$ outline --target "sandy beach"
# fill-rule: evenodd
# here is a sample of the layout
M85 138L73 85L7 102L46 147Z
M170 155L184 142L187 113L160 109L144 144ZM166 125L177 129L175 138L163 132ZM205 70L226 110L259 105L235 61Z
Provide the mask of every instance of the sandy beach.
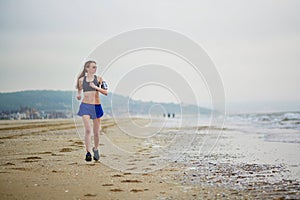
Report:
M167 160L164 166L159 166L162 162L157 157L154 151L154 145L145 144L145 138L130 137L120 134L120 126L130 128L130 119L123 119L116 124L113 119L102 119L102 129L100 135L100 146L101 156L100 161L87 163L84 160L85 151L84 144L78 131L82 133L83 128L77 123L77 130L73 119L64 120L34 120L0 121L0 146L1 150L0 165L0 199L259 199L295 199L300 198L300 192L298 166L294 166L294 177L290 176L292 167L283 162L272 162L268 164L261 162L252 155L249 149L253 147L258 153L263 144L249 145L243 152L235 148L243 149L242 143L237 142L243 139L246 143L262 141L254 135L242 133L229 128L225 129L215 150L211 155L205 156L199 155L196 150L189 149L183 156L175 161ZM130 156L122 156L108 148L108 140L128 151ZM134 118L135 123L142 125L148 123L146 119ZM299 150L299 143L289 146L291 151ZM134 157L143 155L147 157ZM138 170L140 166L144 171ZM148 127L150 131L154 127Z

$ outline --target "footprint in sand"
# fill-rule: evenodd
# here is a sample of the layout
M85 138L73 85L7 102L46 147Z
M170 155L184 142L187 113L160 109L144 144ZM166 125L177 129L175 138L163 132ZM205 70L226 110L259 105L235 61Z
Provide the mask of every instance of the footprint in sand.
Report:
M131 189L130 192L135 192L133 193L142 192L145 190L139 189Z
M112 177L123 177L123 175L115 174L116 175L112 175Z
M72 142L74 143L69 146L81 147L79 148L84 147L84 143L81 141L74 141L76 142Z
M156 158L160 156L158 156L154 155L156 156L152 156L148 157L151 159L152 158Z
M138 183L143 182L135 179L133 180L125 179L127 180L123 180L120 182L125 183Z
M52 153L51 156L64 156L64 154L60 154Z
M9 168L15 170L28 171L33 170L30 168L19 167L15 168Z
M141 161L143 160L141 159L136 158L136 159L129 160L128 162L132 162Z
M16 165L14 163L8 162L7 163L0 165L3 166L7 166Z
M83 196L90 197L96 197L98 195L94 194L86 194Z
M129 163L126 165L136 165L136 163Z
M36 155L45 154L51 154L53 153L49 151L46 151L42 152L36 152L31 154L38 154Z
M113 186L113 184L102 184L102 186Z
M40 157L36 156L33 156L25 158L27 160L39 159L43 159Z
M81 141L75 141L74 144L77 145L83 145L85 144Z
M116 188L117 189L110 189L110 191L115 192L122 192L124 190L120 189Z
M43 158L36 156L30 156L32 157L28 157L21 159L24 161L22 162L28 163L35 162L39 162L37 161Z
M75 149L69 148L64 148L59 151L61 152L71 152Z
M63 173L63 171L52 170L53 173Z
M142 149L138 150L138 152L143 152L148 150L150 149Z

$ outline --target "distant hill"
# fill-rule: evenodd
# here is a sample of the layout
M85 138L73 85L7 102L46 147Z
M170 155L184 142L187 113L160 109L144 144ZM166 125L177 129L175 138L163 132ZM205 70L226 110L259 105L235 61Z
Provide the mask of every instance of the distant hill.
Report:
M75 106L81 103L71 96L76 94L71 91L47 90L28 90L26 91L13 92L5 93L0 93L0 111L18 111L22 107L28 107L35 108L41 111L72 111L72 98ZM148 102L132 100L127 97L120 95L110 93L106 96L101 95L101 103L107 114L111 114L111 105L115 106L114 107L114 111L116 110L119 112L127 112L128 110L127 104L129 103L129 109L131 114L148 114L148 111L158 114L162 114L162 106L166 112L175 113L181 113L180 104L166 103ZM198 107L194 105L184 105L182 108L185 114L196 114L198 110ZM212 112L209 109L200 107L198 111L202 114L209 114ZM111 100L113 96L113 103ZM154 106L158 104L161 106Z
M39 110L71 110L71 103L72 91L65 91L45 90L28 90L24 91L4 93L0 93L0 111L8 111L19 110L20 107L31 107L35 108Z

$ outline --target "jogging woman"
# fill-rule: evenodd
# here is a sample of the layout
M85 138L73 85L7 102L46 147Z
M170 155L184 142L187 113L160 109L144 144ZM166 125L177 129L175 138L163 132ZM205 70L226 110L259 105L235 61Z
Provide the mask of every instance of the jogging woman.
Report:
M108 92L107 88L102 85L107 86L100 76L95 75L97 69L96 62L90 60L85 63L83 70L80 74L77 79L76 89L78 90L77 99L81 101L81 93L83 90L83 98L78 111L77 115L81 116L84 124L85 130L85 140L86 154L85 161L91 161L92 159L91 150L93 151L93 159L98 162L99 158L99 153L98 149L99 145L100 118L102 117L104 113L101 104L99 96L99 92L107 96ZM91 128L89 122L91 118L93 121L94 145L95 146L91 149Z

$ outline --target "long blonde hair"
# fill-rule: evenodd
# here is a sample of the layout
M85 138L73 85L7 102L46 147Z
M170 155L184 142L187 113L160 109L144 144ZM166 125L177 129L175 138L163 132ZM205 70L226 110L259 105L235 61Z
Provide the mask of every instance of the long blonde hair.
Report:
M79 89L79 79L82 77L84 77L86 72L88 72L86 70L87 66L88 68L91 63L97 64L95 63L97 62L90 60L86 62L85 63L83 69L83 70L79 75L77 79L76 88L77 89Z

